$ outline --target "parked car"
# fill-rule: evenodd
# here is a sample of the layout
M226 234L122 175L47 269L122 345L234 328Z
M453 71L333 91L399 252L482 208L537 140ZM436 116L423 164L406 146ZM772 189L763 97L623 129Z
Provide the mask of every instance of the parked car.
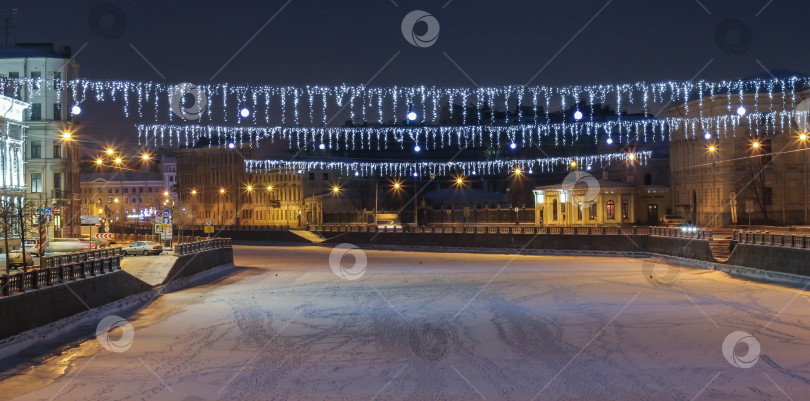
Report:
M686 221L682 216L676 215L665 215L663 219L662 220L663 224L671 226L680 226L686 223Z
M37 240L33 239L26 239L24 243L25 250L27 253L31 253L32 255L37 256L39 255L39 244Z
M157 255L163 253L163 248L160 244L150 241L138 241L122 249L122 253L124 256L131 255Z
M21 250L14 250L9 253L10 262L10 266L30 266L34 265L34 261L32 255L28 252L25 253L25 263L23 263L23 254Z

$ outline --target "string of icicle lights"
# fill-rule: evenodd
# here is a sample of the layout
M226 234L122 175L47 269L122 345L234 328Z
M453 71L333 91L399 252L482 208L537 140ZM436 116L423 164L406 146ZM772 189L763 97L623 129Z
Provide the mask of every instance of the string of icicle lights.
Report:
M472 126L376 127L283 127L179 125L162 124L137 125L139 143L143 145L192 147L199 145L201 139L206 139L210 146L225 142L246 142L255 147L261 139L288 141L290 148L303 149L369 149L384 150L393 147L402 149L406 143L418 145L428 150L449 147L482 146L486 143L505 143L523 147L541 143L541 138L552 137L563 144L578 140L581 135L591 135L596 142L603 137L609 143L647 142L669 140L671 132L681 131L685 140L703 137L707 134L723 138L735 136L737 127L747 126L752 134L783 132L795 122L807 127L810 113L803 111L780 111L763 113L753 113L691 118L638 119L634 120L570 123L558 123L542 125L527 124L503 126L478 125Z
M586 169L593 167L602 167L615 162L623 162L633 164L646 164L652 153L647 151L632 153L618 153L582 156L541 158L537 159L484 161L413 162L348 162L314 161L264 160L245 160L247 173L268 173L277 170L287 174L308 172L314 170L335 171L351 176L423 176L431 174L438 176L445 176L453 174L474 175L490 175L506 173L527 173L546 172L562 166L580 166Z
M514 110L518 119L528 116L537 125L543 116L547 122L553 110L566 110L571 107L589 108L592 116L596 105L609 105L620 111L631 106L649 115L654 104L684 104L685 111L696 108L702 113L707 101L716 109L718 100L731 114L744 105L744 95L753 94L753 113L767 102L769 111L777 104L783 109L791 109L799 100L795 92L810 85L810 77L712 81L644 83L554 86L526 86L520 85L474 88L446 88L427 86L368 87L363 85L319 86L234 85L226 83L180 84L79 79L65 81L56 79L0 77L0 83L17 97L23 89L36 97L46 90L55 89L55 96L61 97L63 92L70 95L74 113L82 111L80 106L90 102L121 101L126 117L134 111L141 117L152 111L155 119L228 121L290 125L325 125L341 110L346 110L352 121L382 124L416 118L422 123L437 124L442 120L443 107L448 107L449 116L456 116L454 108L460 107L462 124L481 122L485 117L485 106L493 110Z

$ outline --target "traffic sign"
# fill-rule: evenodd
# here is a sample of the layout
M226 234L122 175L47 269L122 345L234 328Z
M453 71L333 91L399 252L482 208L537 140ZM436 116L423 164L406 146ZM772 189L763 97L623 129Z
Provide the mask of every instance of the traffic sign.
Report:
M51 215L52 213L52 209L51 207L47 207L44 209L44 213L47 215Z
M155 214L155 216L159 218L162 217L162 211L156 211Z
M212 221L209 219L207 220L206 220L205 224L206 226L210 226L212 225Z
M170 224L171 222L171 218L169 217L164 216L162 219L162 223L165 225Z
M163 211L163 215L164 217L169 216L171 216L171 211L168 209L164 209Z
M112 239L114 238L114 234L110 233L96 233L92 236L94 236L94 238L105 239Z
M155 224L154 225L154 233L158 234L163 232L163 225L158 223L157 223Z
M40 216L43 214L43 208L38 208L36 209L36 213L39 217Z
M214 233L214 227L210 225L206 225L205 227L204 225L204 233L208 234L210 233Z

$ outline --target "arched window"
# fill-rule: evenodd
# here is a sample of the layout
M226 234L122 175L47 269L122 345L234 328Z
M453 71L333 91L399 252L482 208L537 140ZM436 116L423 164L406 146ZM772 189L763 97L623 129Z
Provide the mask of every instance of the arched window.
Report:
M595 220L597 217L597 203L592 201L590 205L590 218L591 220Z
M606 206L606 218L609 220L614 220L615 218L615 205L614 201L610 200L608 200Z
M578 220L582 220L583 218L583 206L582 202L578 202L577 216Z
M629 203L627 200L623 200L622 203L622 210L621 208L622 219L628 219L629 217Z
M557 199L554 199L553 202L552 206L553 216L553 220L557 220L558 218L558 203Z

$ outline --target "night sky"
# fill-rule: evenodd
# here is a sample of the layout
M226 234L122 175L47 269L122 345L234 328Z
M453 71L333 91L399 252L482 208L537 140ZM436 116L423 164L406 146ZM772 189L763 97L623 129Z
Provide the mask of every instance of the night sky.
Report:
M733 79L780 69L810 72L805 52L810 2L778 0L736 1L639 1L471 1L467 0L415 1L396 0L346 1L267 0L263 1L92 1L15 0L3 2L2 14L7 17L11 8L18 8L17 42L51 42L72 47L84 78L179 82L225 81L235 83L308 85L313 84L368 83L372 86L404 85L475 86L515 84L542 84L575 84L702 79ZM116 104L94 104L82 114L83 133L123 145L136 143L135 130ZM440 24L440 35L432 46L421 48L408 43L401 32L402 17L414 10L423 10L433 15ZM418 23L417 33L427 28Z

